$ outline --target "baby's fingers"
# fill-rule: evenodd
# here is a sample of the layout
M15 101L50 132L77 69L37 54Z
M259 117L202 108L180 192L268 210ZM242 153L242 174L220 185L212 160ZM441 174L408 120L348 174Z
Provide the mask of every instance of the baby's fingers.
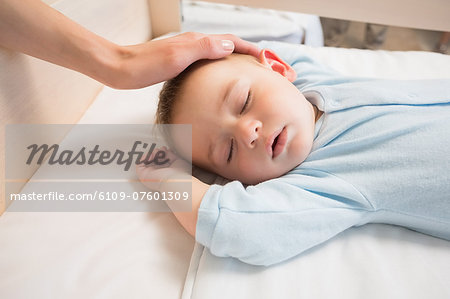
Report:
M165 146L163 146L162 149L165 153L167 158L169 158L172 162L180 158L179 157L173 150Z

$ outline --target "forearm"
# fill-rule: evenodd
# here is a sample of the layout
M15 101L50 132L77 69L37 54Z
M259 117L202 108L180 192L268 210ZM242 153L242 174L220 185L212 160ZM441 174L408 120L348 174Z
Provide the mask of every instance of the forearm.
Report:
M120 66L120 56L125 54L122 48L89 31L40 1L36 0L0 0L0 45L74 70L85 74L107 85L114 85L114 75Z
M196 178L192 176L192 210L188 212L177 212L176 203L168 202L169 207L172 209L173 213L177 219L187 232L195 238L197 220L198 216L198 211L200 207L202 199L209 187L209 185L204 183ZM161 190L164 191L175 191L171 189L172 190Z

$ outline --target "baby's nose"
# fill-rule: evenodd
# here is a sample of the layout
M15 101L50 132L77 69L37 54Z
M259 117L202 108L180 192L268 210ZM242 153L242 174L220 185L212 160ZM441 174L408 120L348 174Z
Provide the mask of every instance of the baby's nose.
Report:
M262 125L263 124L259 121L255 120L248 120L246 121L244 120L239 123L239 131L238 133L242 142L245 145L251 148L255 146L256 144L256 140L258 139Z

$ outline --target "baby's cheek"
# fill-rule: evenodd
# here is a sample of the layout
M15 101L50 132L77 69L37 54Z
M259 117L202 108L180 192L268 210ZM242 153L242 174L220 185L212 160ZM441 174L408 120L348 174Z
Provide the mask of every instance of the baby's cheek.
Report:
M267 172L268 168L264 165L262 160L256 159L254 155L253 157L249 157L243 161L240 162L238 168L236 172L236 176L242 181L247 182L260 182L263 178L267 176Z
M258 167L258 162L254 157L250 156L244 156L246 157L241 157L238 162L238 171L243 174L249 174L253 171L251 170Z

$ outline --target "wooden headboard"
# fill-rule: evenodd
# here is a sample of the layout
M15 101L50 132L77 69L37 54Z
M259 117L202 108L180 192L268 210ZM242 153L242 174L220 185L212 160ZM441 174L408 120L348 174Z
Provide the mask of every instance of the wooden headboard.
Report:
M0 195L0 215L4 207L5 181L5 166L4 147L5 125L17 123L76 123L86 110L101 88L101 84L83 75L22 54L0 48L0 117L1 121L0 134ZM131 44L140 43L168 32L180 30L180 0L44 0L49 4L88 29L114 42L121 44ZM329 17L383 24L446 31L450 31L450 0L376 0L337 0L212 0L217 2L308 13Z

